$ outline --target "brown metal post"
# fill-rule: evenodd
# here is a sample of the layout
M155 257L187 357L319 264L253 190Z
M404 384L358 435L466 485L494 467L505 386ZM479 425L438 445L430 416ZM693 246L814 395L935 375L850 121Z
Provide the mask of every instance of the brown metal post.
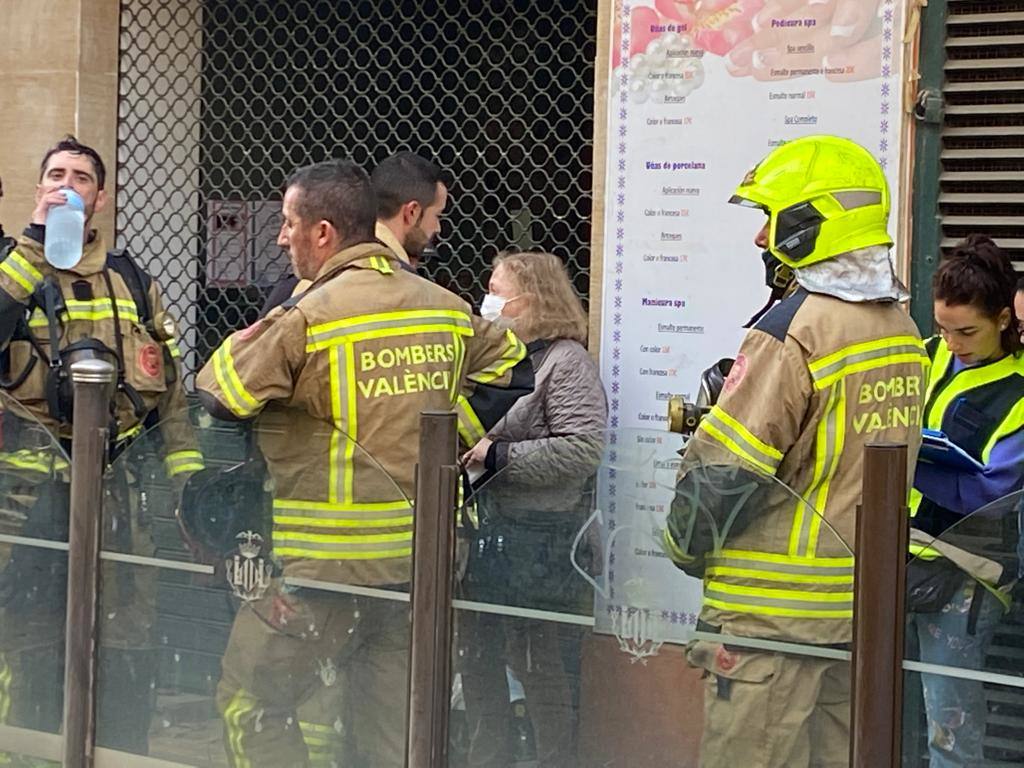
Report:
M411 610L412 614L408 711L407 768L447 768L448 732L451 680L452 608L452 580L455 552L455 512L458 476L457 457L457 426L455 414L450 412L426 412L421 415L419 458L416 479L413 568L411 588Z
M901 756L904 631L904 605L909 518L907 506L907 446L902 444L870 444L865 448L862 502L857 519L852 676L851 768L900 768Z
M108 438L109 400L115 377L114 366L102 360L85 360L72 364L71 373L74 386L74 418L72 435L70 523L69 535L63 733L63 767L68 768L88 768L93 765L95 728L98 581L99 569L100 529L102 514L102 481Z

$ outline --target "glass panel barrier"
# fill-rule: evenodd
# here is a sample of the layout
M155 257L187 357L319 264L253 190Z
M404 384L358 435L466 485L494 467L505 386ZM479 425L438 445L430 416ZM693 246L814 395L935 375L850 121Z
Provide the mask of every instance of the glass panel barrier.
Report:
M682 459L683 437L662 431L618 430L557 438L511 449L508 464L491 476L481 476L462 509L450 766L615 766L645 768L758 763L770 742L777 765L844 765L849 749L849 647L853 601L853 558L836 531L793 491L713 442L690 440ZM853 509L839 519L852 530ZM792 540L800 551L789 555Z
M911 523L911 554L907 577L907 631L904 730L904 766L1007 766L1024 764L1024 625L1019 586L1022 546L1020 518L1024 494L1016 492L983 506L963 517L925 501L912 504L917 512Z
M69 457L62 446L28 409L0 391L0 611L0 765L58 765L60 754L59 734L62 724L70 471Z
M412 529L411 501L382 465L343 434L291 412L267 410L254 427L221 423L193 411L190 420L206 469L191 468L168 479L164 468L181 465L165 461L167 430L157 427L138 438L108 472L101 591L100 668L97 742L108 749L98 753L97 766L147 765L133 756L148 755L173 764L196 766L402 766L404 756L409 616L408 587ZM314 460L329 453L330 463Z

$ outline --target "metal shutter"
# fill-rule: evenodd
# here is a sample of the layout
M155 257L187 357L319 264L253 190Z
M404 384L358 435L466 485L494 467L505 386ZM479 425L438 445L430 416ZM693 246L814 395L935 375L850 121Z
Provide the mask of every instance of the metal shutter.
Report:
M939 205L943 248L949 248L969 232L986 232L1010 253L1018 271L1024 271L1024 2L1020 0L948 0L946 52ZM1024 764L1024 689L986 685L989 711L985 748L986 765L1007 766ZM986 663L986 670L1018 675L1024 652L1024 628L1020 612L1014 612L999 624Z
M1024 2L1020 0L948 0L947 32L944 94L945 112L942 134L940 204L943 249L950 247L967 234L979 231L990 235L1010 253L1018 270L1024 270Z

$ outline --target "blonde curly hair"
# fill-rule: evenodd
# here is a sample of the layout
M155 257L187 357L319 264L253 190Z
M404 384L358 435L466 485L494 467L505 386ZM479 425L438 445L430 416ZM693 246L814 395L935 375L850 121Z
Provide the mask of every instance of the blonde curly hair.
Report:
M588 330L588 319L580 301L572 287L565 265L558 257L550 253L538 252L518 252L502 251L496 255L492 263L493 268L503 267L518 293L526 299L523 311L514 321L513 328L517 335L526 342L537 340L572 339L586 346Z

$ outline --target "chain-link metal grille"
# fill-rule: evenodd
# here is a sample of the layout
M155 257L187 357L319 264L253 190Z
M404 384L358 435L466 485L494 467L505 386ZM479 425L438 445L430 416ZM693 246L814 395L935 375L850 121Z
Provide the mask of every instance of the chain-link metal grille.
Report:
M227 332L252 322L270 286L289 268L287 256L276 245L282 184L295 167L333 157L348 157L368 168L394 151L409 149L433 158L452 177L451 194L437 260L423 267L428 276L474 302L482 294L491 258L501 247L544 248L564 258L582 297L589 287L593 82L596 35L596 0L518 0L342 3L333 0L123 0L121 26L117 240L154 273L182 324L188 382Z

